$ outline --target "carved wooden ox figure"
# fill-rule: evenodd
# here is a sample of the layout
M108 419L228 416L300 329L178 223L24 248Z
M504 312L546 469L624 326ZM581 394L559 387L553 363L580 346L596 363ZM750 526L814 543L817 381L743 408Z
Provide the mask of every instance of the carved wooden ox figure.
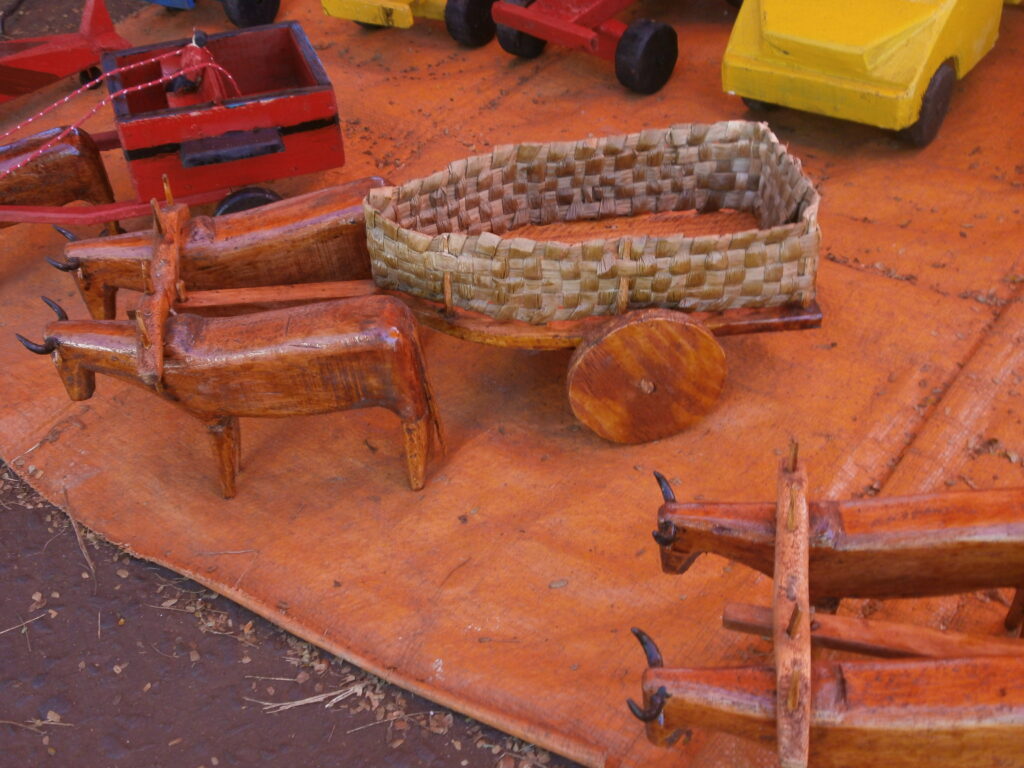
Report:
M392 410L402 421L409 484L416 491L424 486L427 455L434 429L443 450L441 429L430 392L415 323L408 307L392 297L375 296L328 302L226 318L206 318L184 313L167 320L163 379L147 386L138 375L139 343L134 322L102 320L69 321L62 308L45 299L59 317L47 327L42 345L17 337L28 349L39 354L50 354L72 401L91 398L98 372L137 383L178 404L204 422L213 440L224 498L234 496L239 452L239 417L301 415L377 406Z
M811 599L819 604L841 598L881 598L938 595L1001 587L1018 588L1005 621L1008 629L1020 627L1024 606L1024 522L1024 488L840 501L809 501L810 546L809 551ZM717 554L772 576L775 538L775 503L678 503L666 479L656 473L665 501L659 512L655 538L660 546L663 570L670 573L684 573L702 552Z
M0 205L50 205L57 206L80 200L98 204L113 202L113 193L99 151L87 132L75 129L57 143L23 166L9 173L3 172L17 166L64 129L59 127L0 147ZM0 222L0 227L11 226Z
M383 179L371 177L269 204L255 209L215 217L199 216L190 219L181 252L180 275L188 291L363 279L371 277L361 201L370 188L385 184ZM115 318L117 290L147 291L154 236L151 230L103 238L70 242L65 248L65 262L48 259L55 267L72 273L90 313L95 319Z
M883 766L890 768L964 768L968 766L1021 766L1024 762L1024 655L982 657L835 661L813 661L809 697L809 760L783 761L780 750L780 764L832 768ZM777 691L776 669L766 666L706 668L665 668L659 650L644 633L635 630L649 661L642 682L644 707L629 702L634 715L645 721L648 739L661 747L671 745L692 728L709 728L770 745L778 738L778 709L791 707L792 698Z

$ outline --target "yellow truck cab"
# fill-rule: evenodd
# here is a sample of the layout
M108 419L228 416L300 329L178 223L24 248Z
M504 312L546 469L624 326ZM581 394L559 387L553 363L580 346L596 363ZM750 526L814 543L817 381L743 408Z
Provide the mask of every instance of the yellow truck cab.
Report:
M924 147L935 137L948 108L955 81L970 71L995 44L1004 0L819 0L746 0L742 3L722 64L723 89L741 96L751 109L779 105L899 131L913 144Z

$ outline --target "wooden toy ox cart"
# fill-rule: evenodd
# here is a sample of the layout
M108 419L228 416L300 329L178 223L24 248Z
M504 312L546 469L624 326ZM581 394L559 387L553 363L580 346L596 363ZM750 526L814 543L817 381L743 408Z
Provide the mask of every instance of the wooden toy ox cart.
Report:
M666 572L684 572L701 552L715 552L773 576L772 608L727 603L722 619L728 628L770 637L774 643L773 666L667 668L652 638L634 628L649 662L642 681L644 705L628 702L633 714L645 722L648 739L667 747L692 727L708 727L776 746L780 768L878 766L932 766L1021 765L1024 755L1024 641L1014 638L979 636L822 612L822 602L843 597L909 597L1005 586L1018 588L1004 623L1019 632L1022 616L1024 488L829 502L807 500L807 476L793 444L790 457L780 464L776 503L677 503L667 481L658 475L665 499L655 536ZM868 661L812 658L812 644L882 658Z
M219 213L280 199L275 193L246 185L337 167L345 162L333 87L301 27L295 21L271 26L175 41L104 54L102 63L115 114L116 130L91 136L77 128L56 130L0 148L0 226L22 222L80 225L112 222L149 213L151 197L163 198L165 179L180 201L194 204L223 198ZM114 202L100 152L122 149L138 198L130 202ZM90 207L60 207L75 200L86 200Z
M681 127L576 143L502 146L489 155L458 161L439 174L392 188L366 179L365 222L343 204L337 190L326 190L266 206L257 217L243 212L213 220L200 216L188 222L174 276L151 276L153 234L137 233L68 245L64 268L75 273L90 310L98 317L112 317L118 287L153 292L156 284L171 285L169 303L177 313L220 314L385 291L404 300L422 324L466 340L527 349L575 348L568 374L569 399L576 417L602 437L616 442L637 443L671 436L695 422L715 405L725 377L725 355L715 336L818 326L822 316L813 299L818 247L817 192L764 124L735 122ZM579 224L593 235L601 221L613 227L631 223L648 232L666 216L676 235L626 235L604 240L531 240L519 233L570 231ZM688 236L677 232L697 222L682 212L714 213L726 208L761 225L725 235Z

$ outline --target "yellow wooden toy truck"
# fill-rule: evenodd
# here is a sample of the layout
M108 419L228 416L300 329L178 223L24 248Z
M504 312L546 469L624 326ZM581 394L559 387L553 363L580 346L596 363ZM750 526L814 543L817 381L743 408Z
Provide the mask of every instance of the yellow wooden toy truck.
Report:
M324 11L328 15L352 20L367 28L386 27L411 28L416 17L444 21L449 35L458 42L469 47L478 47L490 41L495 36L495 24L491 16L492 0L482 2L478 0L320 0Z
M723 61L723 88L742 97L750 109L762 109L780 105L895 130L916 146L925 146L934 139L946 113L956 80L968 73L995 44L1004 0L815 0L746 0L741 5Z

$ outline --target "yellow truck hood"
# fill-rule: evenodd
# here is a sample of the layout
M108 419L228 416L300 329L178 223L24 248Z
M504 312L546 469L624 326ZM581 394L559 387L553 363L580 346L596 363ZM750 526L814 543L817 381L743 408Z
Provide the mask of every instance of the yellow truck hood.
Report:
M807 65L829 71L840 71L870 75L917 37L936 33L942 26L940 22L951 10L956 0L818 0L814 2L794 2L790 0L760 0L762 32L764 43L795 64Z

